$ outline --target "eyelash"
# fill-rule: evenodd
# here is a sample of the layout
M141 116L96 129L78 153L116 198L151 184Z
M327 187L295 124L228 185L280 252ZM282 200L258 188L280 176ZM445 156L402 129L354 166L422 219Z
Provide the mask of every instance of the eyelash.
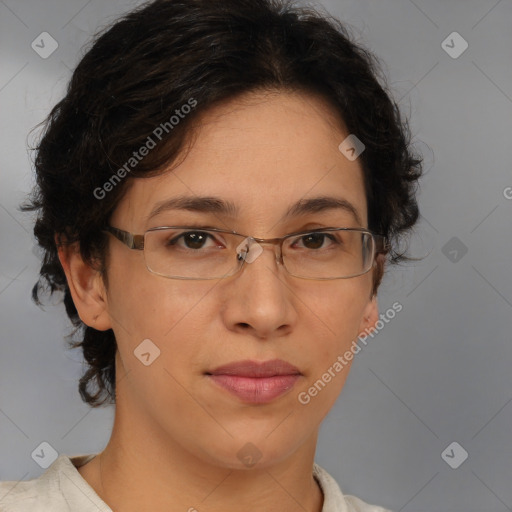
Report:
M185 237L190 234L199 234L206 235L204 239L215 242L215 238L209 233L204 233L208 229L203 227L196 230L192 230L186 231L175 237L167 241L167 245L176 245L179 240L185 240ZM322 231L323 228L319 228L312 231L302 232L299 233L303 233L298 240L301 240L311 234L319 233L323 235L324 239L328 239L333 243L338 245L343 242L336 239L336 237L331 234L327 232ZM194 226L188 226L192 228Z

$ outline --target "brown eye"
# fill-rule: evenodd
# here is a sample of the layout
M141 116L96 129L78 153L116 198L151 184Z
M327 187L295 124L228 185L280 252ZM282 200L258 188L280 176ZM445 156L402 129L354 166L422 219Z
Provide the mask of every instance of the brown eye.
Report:
M306 249L316 249L325 248L324 243L327 238L331 240L336 243L339 243L333 235L325 233L319 232L315 232L304 235L299 238L303 243Z
M173 238L168 240L167 245L169 246L173 246L177 245L179 240L183 240L184 248L189 249L196 250L203 249L205 244L208 239L214 240L213 236L207 232L197 231L189 231L182 234Z

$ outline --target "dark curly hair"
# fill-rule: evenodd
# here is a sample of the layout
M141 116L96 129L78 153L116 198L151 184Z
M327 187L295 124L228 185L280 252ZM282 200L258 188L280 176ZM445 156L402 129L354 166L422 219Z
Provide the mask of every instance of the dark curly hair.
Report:
M80 379L79 392L84 402L95 408L107 402L115 403L115 369L116 339L112 330L99 331L83 324L78 315L59 259L55 236L63 234L68 243L78 242L83 260L99 268L107 282L108 243L102 231L130 183L131 179L112 181L121 175L119 169L154 135L155 127L163 126L161 142L129 171L132 177L147 177L159 172L175 160L185 147L199 115L218 103L252 91L299 91L322 96L331 104L349 130L365 143L365 151L358 157L364 173L368 212L368 228L387 237L391 247L387 257L391 264L412 259L398 246L420 215L416 199L417 181L422 173L422 158L412 151L408 124L387 92L377 58L356 43L346 27L337 19L312 7L298 6L291 0L158 0L141 5L98 33L74 71L64 98L56 104L46 119L36 151L35 165L37 183L29 198L21 207L22 211L39 211L33 232L44 253L39 279L32 291L33 300L38 304L41 290L62 292L66 310L80 341L70 341L70 348L81 347L89 368ZM183 105L190 104L192 98L196 105L171 128L169 120ZM375 269L373 293L377 292L384 270L383 262ZM108 201L102 201L99 192L108 181Z

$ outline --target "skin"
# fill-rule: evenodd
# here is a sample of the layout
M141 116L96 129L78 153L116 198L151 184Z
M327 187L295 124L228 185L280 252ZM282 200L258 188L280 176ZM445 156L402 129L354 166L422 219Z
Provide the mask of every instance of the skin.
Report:
M116 371L117 402L112 436L103 452L77 471L115 512L162 511L188 511L228 512L236 510L321 512L324 497L312 473L319 426L343 388L351 364L347 365L308 405L301 405L296 396L313 385L363 331L378 321L377 297L372 294L372 271L356 278L322 281L302 280L289 275L276 262L271 246L265 244L263 253L239 273L227 279L195 281L165 279L146 270L142 251L131 250L111 236L107 289L100 274L82 260L75 248L62 246L58 253L82 322L99 330L113 329L117 340ZM252 93L213 108L203 115L197 137L185 159L167 173L148 179L135 179L113 214L111 225L137 234L149 228L197 221L261 238L275 237L310 227L367 227L367 209L362 170L358 160L350 161L337 149L348 133L324 99L302 93ZM262 361L280 357L298 367L303 374L292 390L268 404L250 405L212 383L203 373L235 360L250 359ZM218 196L236 203L241 210L236 218L200 213L168 210L147 222L147 216L157 202L182 194ZM282 224L278 222L288 206L302 198L332 194L352 202L364 223L360 226L348 212L338 210L305 215ZM133 353L142 340L150 338L162 353L150 366L143 365ZM262 456L256 465L248 469L236 454L248 442L256 446Z

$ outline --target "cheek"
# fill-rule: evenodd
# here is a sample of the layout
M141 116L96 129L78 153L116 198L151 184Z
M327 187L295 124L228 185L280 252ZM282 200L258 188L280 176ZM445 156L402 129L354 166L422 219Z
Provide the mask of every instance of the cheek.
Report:
M300 322L301 331L308 334L301 337L302 343L298 348L304 361L308 361L308 370L306 376L306 381L299 391L298 400L302 407L319 421L325 417L336 401L347 379L354 356L345 359L344 355L351 347L359 334L360 322L369 299L370 279L351 279L338 282L334 286L332 282L325 286L310 287L307 294L303 293L303 309Z
M215 312L208 300L204 300L215 285L213 282L206 282L167 279L149 272L142 261L127 265L117 265L109 274L109 283L108 306L117 342L124 364L128 367L136 366L140 363L133 356L134 352L144 340L148 339L160 350L159 357L155 361L155 367L161 365L182 371L194 364L196 354L202 348L196 345L203 338Z
M118 258L115 265L109 271L108 307L112 320L114 330L118 341L129 341L130 345L139 342L146 338L160 339L163 333L168 332L179 317L183 316L189 302L184 282L170 280L150 273L147 269L143 259L134 257L128 261Z
M149 274L142 260L129 266L120 264L116 265L112 270L109 277L109 286L108 307L114 324L118 324L117 332L121 329L124 336L128 332L131 336L140 335L146 336L144 331L151 323L158 301L162 299L155 286L151 286L151 281L146 274Z
M308 323L310 327L314 325L318 335L325 342L321 345L330 353L335 349L339 349L358 337L360 323L365 307L368 303L371 284L371 279L365 275L358 278L343 280L319 282L317 286L313 286L298 292L299 296L304 297L302 307L304 316L302 322Z

